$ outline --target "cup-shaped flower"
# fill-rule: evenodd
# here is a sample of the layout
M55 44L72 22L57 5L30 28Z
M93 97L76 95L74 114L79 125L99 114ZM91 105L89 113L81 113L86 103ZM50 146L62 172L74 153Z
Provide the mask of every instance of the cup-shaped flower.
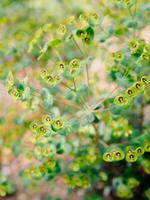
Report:
M40 73L41 78L44 79L45 79L48 74L48 73L47 69L43 68Z
M135 150L136 155L139 156L143 155L144 153L144 148L140 146L138 146Z
M84 37L85 39L86 33L84 29L78 29L76 32L76 34L78 37L83 39Z
M115 59L113 60L118 62L121 61L123 58L123 53L120 51L116 51L118 52L113 52L112 54L112 58Z
M58 118L57 119L53 119L51 125L52 130L56 132L56 131L61 130L64 126L64 124L62 120Z
M125 158L127 162L135 162L137 160L137 156L136 153L132 152L133 153L127 153Z
M37 132L39 124L39 122L35 121L34 121L30 124L30 128L32 132Z
M114 160L116 161L123 160L125 156L124 152L121 150L117 150L113 153L114 155Z
M43 79L45 80L47 84L53 85L55 82L55 81L54 77L50 74L49 74Z
M60 35L64 35L65 34L67 30L65 25L64 24L60 24L57 30L57 31Z
M114 102L117 106L118 105L122 106L127 104L128 102L127 97L126 99L125 95L121 94L121 95L116 96L114 100Z
M113 162L114 160L114 156L112 152L105 152L103 155L103 160L105 160L107 162Z
M46 126L44 124L40 124L38 127L37 131L39 135L44 136L46 135L47 131L48 131Z
M42 118L42 120L43 124L48 125L50 125L52 121L52 120L51 116L46 114L47 115L43 115Z
M134 87L131 87L127 89L125 93L125 94L127 97L131 97L131 98L135 97L136 93L136 91Z
M133 86L135 90L135 92L138 92L136 93L141 92L144 90L145 86L145 85L140 82L137 82L133 84Z
M141 79L141 83L145 84L143 85L148 85L150 82L150 81L147 76L142 76Z
M138 50L139 46L139 41L136 39L132 39L134 40L130 40L128 46L132 54L133 53L134 53Z
M146 62L150 61L150 53L145 51L145 52L142 53L140 57L141 60Z
M58 72L63 73L65 69L66 66L64 62L61 61L56 64Z

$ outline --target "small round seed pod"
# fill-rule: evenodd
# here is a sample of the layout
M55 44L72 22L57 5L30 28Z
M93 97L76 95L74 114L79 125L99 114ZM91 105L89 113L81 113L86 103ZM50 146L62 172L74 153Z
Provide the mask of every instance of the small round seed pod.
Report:
M79 19L82 20L87 21L88 19L88 14L87 13L83 13L79 15Z
M134 39L130 41L129 42L128 46L132 53L134 53L138 50L139 46L139 44L138 40Z
M88 44L91 42L90 37L86 36L82 39L83 43Z
M53 119L51 126L52 130L56 132L57 131L62 129L64 125L63 121L60 119L55 119L54 121Z
M134 152L134 150L133 146L128 146L125 148L125 152L128 154L130 154Z
M20 94L19 90L16 89L18 88L13 88L11 92L12 97L15 99L19 99L21 96L21 92Z
M136 89L135 91L134 87L131 87L127 89L125 93L127 97L132 97L130 98L135 97L136 93Z
M58 34L63 35L65 34L67 30L65 25L64 24L60 24L57 30Z
M76 58L72 60L71 60L69 64L69 67L72 68L80 68L81 64L80 60Z
M75 76L79 73L81 65L81 64L79 59L74 59L70 61L69 66L69 74L74 77Z
M55 81L52 75L49 74L43 79L47 81L45 82L48 84L54 84Z
M127 162L135 162L137 159L137 155L133 152L131 153L127 153L125 158Z
M42 125L39 125L37 130L39 135L43 135L42 136L46 135L47 131L47 129L45 125L44 124L40 124Z
M30 128L32 132L37 132L37 131L39 124L37 121L33 121L30 125Z
M105 152L103 155L103 160L107 162L113 162L114 160L114 156L112 152Z
M55 84L58 84L59 83L61 79L60 75L56 74L58 75L56 75L53 77Z
M124 152L121 150L116 150L114 154L114 160L116 161L123 160L125 156Z
M143 52L140 57L141 60L144 61L150 61L150 53L148 52Z
M76 35L80 38L84 38L86 34L85 30L83 29L79 29L76 31Z
M57 64L57 68L59 72L63 73L65 69L65 63L63 62L58 62Z
M141 83L145 84L143 85L148 85L150 82L147 76L142 76L141 79Z
M136 155L139 156L143 155L144 153L144 148L140 146L138 146L135 150Z
M45 79L48 74L47 68L46 70L45 68L41 70L40 75L42 79Z
M133 84L133 86L136 92L142 92L143 91L145 87L144 84L141 83L141 82L137 82Z
M43 124L48 125L50 125L52 121L52 118L48 115L44 115L43 114L42 119Z
M126 95L119 95L115 97L114 102L117 106L118 105L122 106L127 104L128 102L126 97L124 96Z
M122 60L123 59L123 55L121 51L116 51L118 52L114 52L113 51L112 56L114 60L114 61L118 61L118 62Z

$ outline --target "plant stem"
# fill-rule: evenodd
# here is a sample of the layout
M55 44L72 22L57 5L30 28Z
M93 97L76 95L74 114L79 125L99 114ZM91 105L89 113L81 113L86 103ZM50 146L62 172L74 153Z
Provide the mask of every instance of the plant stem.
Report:
M134 19L135 21L135 17L137 8L137 0L135 0L135 6L134 15ZM136 26L133 31L135 31L133 33L133 37L136 37Z
M141 99L141 103L140 114L140 128L141 132L142 132L144 120L144 106L143 99Z
M105 147L105 148L109 146L110 145L107 145L104 141L100 140L99 139L99 133L97 127L95 123L92 123L93 126L96 134L94 140L94 142L96 145L97 146L100 144Z
M82 55L85 56L85 54L80 47L74 37L73 35L72 39L75 45L79 50Z
M85 58L86 54L80 47L74 37L72 37L72 39L75 45L79 50L81 54L82 54ZM87 82L88 88L89 86L89 76L88 67L86 64L86 70Z
M72 103L68 101L67 100L62 98L62 96L59 96L58 100L56 97L54 100L61 104L64 104L72 107L76 109L79 109L80 111L80 106L79 106L74 103Z
M74 87L74 91L77 91L77 86L76 85L75 78L72 79Z
M87 63L86 65L86 71L87 81L88 87L90 87L90 83L89 74Z
M67 83L62 82L61 83L61 84L72 91L76 92L74 91L77 91L66 84Z

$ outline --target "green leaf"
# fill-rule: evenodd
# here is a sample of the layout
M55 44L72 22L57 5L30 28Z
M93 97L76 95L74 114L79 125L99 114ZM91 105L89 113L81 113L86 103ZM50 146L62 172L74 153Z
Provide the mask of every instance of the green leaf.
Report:
M88 27L85 31L86 31L87 35L90 39L91 41L94 37L94 29L92 27Z
M41 92L41 96L42 102L44 108L48 108L52 106L53 104L53 96L52 95L47 88L42 88Z

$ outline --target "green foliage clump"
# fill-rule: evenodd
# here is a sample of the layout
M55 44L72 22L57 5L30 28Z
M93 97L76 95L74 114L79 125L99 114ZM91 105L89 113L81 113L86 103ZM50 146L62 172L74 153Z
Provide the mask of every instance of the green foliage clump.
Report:
M58 178L66 185L70 192L84 191L84 199L94 200L111 198L134 199L150 198L150 189L146 182L149 178L150 172L150 162L149 158L150 146L150 123L145 110L150 106L150 72L149 68L150 60L150 46L147 40L141 38L142 30L148 26L148 16L149 4L138 0L111 0L108 5L105 0L95 2L84 10L79 2L74 2L75 8L68 8L68 1L54 2L59 7L62 3L66 9L56 17L55 10L52 16L45 6L43 16L33 17L32 6L30 2L23 1L12 4L10 0L2 0L3 4L0 8L12 9L15 13L16 5L20 5L21 11L9 20L8 12L2 13L3 17L0 22L4 26L2 50L0 48L0 57L2 54L2 69L0 73L0 79L4 85L13 105L17 104L16 111L10 109L10 115L0 118L0 147L11 149L14 157L19 155L23 159L28 159L29 164L21 169L19 174L24 186L28 188L34 183L56 183ZM13 185L2 176L0 180L0 196L5 196L15 192ZM103 81L101 64L103 64L107 81L101 85ZM25 145L26 135L30 146ZM12 28L9 39L5 37ZM47 195L46 199L54 199ZM18 24L18 29L13 25Z

